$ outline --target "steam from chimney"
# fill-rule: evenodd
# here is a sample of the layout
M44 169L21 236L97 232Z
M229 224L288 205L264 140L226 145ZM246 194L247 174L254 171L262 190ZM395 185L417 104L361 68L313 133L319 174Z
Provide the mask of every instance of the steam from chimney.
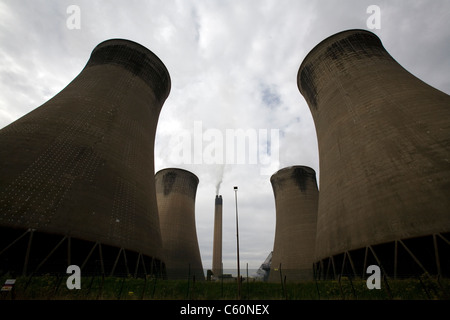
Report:
M216 195L219 195L220 187L223 180L224 172L225 165L224 164L220 166L218 174L218 180L219 180L216 185Z
M217 183L216 188L216 195L219 195L220 186L222 182L222 179Z

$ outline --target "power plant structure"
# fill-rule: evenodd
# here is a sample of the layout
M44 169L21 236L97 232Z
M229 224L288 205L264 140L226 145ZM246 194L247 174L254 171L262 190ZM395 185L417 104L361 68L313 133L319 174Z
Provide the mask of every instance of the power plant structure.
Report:
M187 279L194 276L196 280L205 280L196 231L195 212L195 201L197 189L199 181L198 177L192 173L183 169L173 168L169 168L158 171L155 176L156 193L161 230L161 234L165 260L167 279Z
M212 271L214 276L219 277L223 274L222 251L222 244L223 238L222 234L223 226L223 201L221 195L216 195L215 201L214 220L213 248Z
M428 85L407 71L387 52L379 38L371 32L363 30L348 30L336 34L324 40L311 50L302 63L298 71L297 82L299 90L308 103L315 124L319 148L320 164L320 193L318 209L316 250L316 273L323 277L339 274L365 275L367 266L373 264L379 265L382 273L396 277L424 274L450 275L450 96Z
M78 265L84 275L91 273L110 275L164 275L163 252L156 198L154 174L154 139L160 111L170 91L171 83L169 72L158 57L140 44L125 39L111 39L101 43L94 48L86 65L79 75L53 98L0 131L0 247L0 271L24 275L59 272L66 273L67 265Z
M306 280L313 280L313 265L315 261L315 247L319 192L316 179L316 173L312 168L304 166L293 166L281 169L271 176L270 180L272 185L275 199L276 215L276 224L274 245L271 260L269 278L270 282L288 281L296 282Z
M195 201L199 179L191 172L176 167L154 172L154 143L159 114L171 90L170 74L162 61L150 50L135 42L123 39L110 39L96 46L82 71L59 93L39 107L0 130L0 275L9 273L13 276L66 272L68 265L79 265L83 274L153 276L171 279L205 279L196 232ZM373 264L380 266L383 274L398 277L426 274L450 276L450 96L428 85L403 68L388 52L375 34L365 30L347 30L328 37L311 50L300 65L297 76L298 89L308 104L316 127L320 164L320 193L314 169L304 166L282 168L271 177L276 207L276 226L273 250L261 268L262 279L267 277L266 269L270 266L269 281L303 281L315 277L327 279L342 275L366 276L366 268ZM223 276L222 255L222 195L215 196L212 272L216 277Z
M271 265L272 256L273 252L271 251L267 257L261 265L257 270L255 276L255 278L261 281L263 281L265 282L269 280Z

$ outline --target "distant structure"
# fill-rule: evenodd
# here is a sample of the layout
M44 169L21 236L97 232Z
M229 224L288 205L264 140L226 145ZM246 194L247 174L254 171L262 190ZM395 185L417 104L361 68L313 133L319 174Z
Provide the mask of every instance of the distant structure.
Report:
M367 265L378 264L385 274L396 276L418 275L424 273L450 275L450 96L426 84L404 69L385 49L376 34L363 30L348 30L334 35L322 41L306 56L298 71L298 87L308 104L316 126L320 158L320 193L318 214L316 255L317 259L317 273L324 277L340 274L366 275Z
M263 281L268 281L268 280L270 273L272 256L273 252L270 252L270 253L265 260L261 265L256 272L255 278L258 280Z
M121 39L112 39L101 43L94 49L86 66L76 78L52 99L0 131L0 273L8 272L22 274L61 272L65 274L68 265L75 264L81 267L82 274L97 273L108 275L161 274L165 271L154 181L154 140L159 114L171 86L169 73L159 58L148 49L134 42Z
M168 279L186 279L195 277L196 280L205 280L196 231L195 214L195 201L197 188L199 181L196 175L186 170L175 168L169 168L158 171L155 176L156 192L161 228L161 233L166 265L166 271Z
M212 271L215 277L219 277L223 274L222 253L222 231L223 225L222 227L223 216L222 218L223 212L223 201L221 195L216 195L215 201L214 220L213 248Z
M318 202L319 194L316 179L316 174L313 169L305 166L291 166L277 171L270 179L275 197L276 215L276 225L274 245L271 260L271 266L269 278L269 282L280 282L280 278L287 281L294 282L313 279L313 265L315 261L315 246Z

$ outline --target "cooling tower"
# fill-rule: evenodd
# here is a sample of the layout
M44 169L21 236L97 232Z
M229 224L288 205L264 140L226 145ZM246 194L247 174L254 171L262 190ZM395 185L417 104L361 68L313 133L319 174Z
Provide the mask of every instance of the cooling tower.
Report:
M315 247L318 203L319 194L316 179L316 174L314 170L305 166L292 166L277 171L270 179L275 197L276 217L276 226L269 281L273 282L288 281L293 282L313 279L313 265L315 261L314 251Z
M114 39L100 43L93 51L85 67L75 79L53 98L0 131L0 257L1 269L22 273L58 271L65 273L68 265L77 264L84 270L106 273L123 272L155 273L163 270L162 247L154 181L154 139L160 110L170 91L170 75L161 60L147 48L128 40Z
M163 246L165 258L167 277L170 279L187 279L194 276L196 280L205 280L203 269L197 237L195 218L195 201L197 188L199 181L197 177L192 173L182 169L173 168L169 168L158 171L155 176L156 192L160 221Z
M428 273L449 274L450 184L450 97L418 79L402 67L385 49L376 34L362 30L349 30L334 35L322 41L306 57L299 68L297 81L299 90L309 105L316 127L320 159L320 194L318 214L316 255L321 264L325 262L339 274L347 265L351 272L359 275L365 273L365 267L369 264L379 264L385 273L404 275Z
M222 220L222 203L223 203L221 195L216 195L215 201L214 220L213 250L212 269L213 274L217 277L222 275L223 272L222 267Z

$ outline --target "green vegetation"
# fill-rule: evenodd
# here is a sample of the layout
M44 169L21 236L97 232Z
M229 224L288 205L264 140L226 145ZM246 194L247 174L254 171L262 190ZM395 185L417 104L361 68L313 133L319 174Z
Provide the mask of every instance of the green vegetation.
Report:
M237 285L235 281L215 282L200 281L202 282L165 280L152 278L143 279L110 277L81 277L81 289L68 290L66 284L67 276L61 277L47 275L32 278L18 277L14 289L14 296L9 293L2 292L2 299L33 300L143 300L231 300L238 299L237 292ZM366 285L366 281L361 279L351 279L344 277L337 281L327 280L296 283L270 283L255 281L243 281L241 288L241 299L252 300L383 300L393 299L398 300L432 300L450 299L450 279L439 279L423 276L419 278L397 280L391 279L383 281L380 289L369 290ZM1 277L0 280L2 285L8 277Z

